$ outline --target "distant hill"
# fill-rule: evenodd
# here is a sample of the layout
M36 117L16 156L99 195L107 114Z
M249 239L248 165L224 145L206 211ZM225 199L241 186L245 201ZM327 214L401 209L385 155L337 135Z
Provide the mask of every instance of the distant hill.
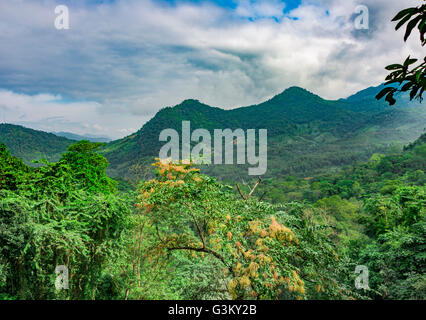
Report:
M57 161L70 144L71 145L76 142L63 137L59 137L53 134L27 128L18 125L6 124L0 124L0 143L4 143L12 155L23 159L26 164L31 164L31 160L38 160L45 158L50 161Z
M112 141L112 139L107 137L97 136L88 134L82 135L80 135L68 132L51 132L54 134L58 136L67 138L68 139L77 141L86 140L93 142L97 142L106 143Z
M352 111L370 113L375 112L379 112L383 111L383 108L390 108L388 104L382 100L373 99L381 90L385 88L383 84L377 87L370 87L366 89L362 90L351 96L346 99L341 99L345 106ZM412 107L415 105L420 106L420 103L417 101L410 101L408 93L402 93L398 95L397 103L392 107L399 109L411 106Z
M182 120L190 120L192 129L203 128L212 132L213 129L268 129L268 176L284 176L288 175L307 176L323 172L336 170L340 167L359 161L366 161L374 152L385 152L391 148L399 148L415 139L422 133L426 119L425 106L418 103L410 103L404 99L395 107L389 107L385 102L376 100L375 95L380 91L381 87L368 88L351 97L334 101L326 100L304 89L297 87L291 87L269 100L257 105L229 110L211 107L196 100L187 100L174 107L167 107L161 110L137 132L125 138L109 143L102 151L110 162L110 175L130 178L134 172L135 165L139 164L143 172L138 174L146 175L150 172L148 164L157 156L162 145L158 140L160 132L164 129L171 128L180 132ZM224 179L231 177L247 178L247 170L245 166L212 166L202 166L202 171Z

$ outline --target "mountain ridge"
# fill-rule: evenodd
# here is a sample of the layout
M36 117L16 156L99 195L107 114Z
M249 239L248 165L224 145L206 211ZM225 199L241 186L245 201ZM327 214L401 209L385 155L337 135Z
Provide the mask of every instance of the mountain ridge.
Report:
M150 172L149 165L157 155L162 145L158 140L160 132L168 127L181 132L182 121L190 121L192 130L202 128L209 130L220 129L267 129L269 145L268 152L268 174L281 176L292 175L309 176L325 170L336 170L342 166L366 160L375 152L386 152L391 146L400 148L421 135L426 119L425 105L410 103L402 99L398 107L387 107L385 102L375 100L375 94L380 90L380 86L367 88L345 99L327 100L305 89L294 86L285 90L268 100L255 105L245 106L228 110L210 106L195 99L187 99L175 106L168 106L160 110L136 132L123 138L109 142L100 151L110 161L109 174L114 177L132 178L134 166L144 167L146 172ZM13 154L24 159L27 163L33 159L47 158L52 161L56 160L67 147L76 141L54 136L39 135L34 131L27 131L15 126L15 138L0 131L0 142L9 136L6 145ZM234 175L243 177L244 166L209 166L201 169L222 179ZM22 138L29 134L36 137L40 141L28 144L31 139ZM22 149L21 144L27 146Z
M329 165L336 167L360 160L367 160L374 151L383 152L394 143L402 146L420 135L420 123L426 121L424 108L419 112L404 106L409 102L403 101L404 109L386 107L385 103L374 98L381 86L360 91L359 99L354 98L335 100L326 100L308 90L298 87L291 87L264 102L254 105L240 107L228 110L209 106L195 99L188 99L173 107L168 106L159 111L135 133L124 138L108 143L102 152L111 162L110 172L112 175L127 176L129 168L137 164L145 166L158 154L161 145L158 141L159 134L163 129L170 128L180 133L182 121L190 121L193 129L203 128L211 132L215 129L268 129L271 159L274 168L280 167L279 158L288 163L283 165L288 168L280 174L298 173L305 174L316 172L305 168L300 170L300 157L292 158L281 154L285 152L302 153L302 149L308 152L302 159L311 157L308 153L327 155L331 162L324 159L320 167L324 168ZM344 149L348 155L342 155L340 163L336 154L340 152L332 144L337 142L339 144L348 144ZM349 155L354 149L359 151L357 155ZM221 176L223 175L213 170L212 175Z

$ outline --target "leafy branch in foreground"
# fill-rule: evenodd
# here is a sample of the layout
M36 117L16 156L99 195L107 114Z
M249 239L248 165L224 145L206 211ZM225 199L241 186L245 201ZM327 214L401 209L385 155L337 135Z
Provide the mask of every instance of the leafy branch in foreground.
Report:
M409 56L403 64L393 64L386 67L387 70L392 72L386 77L385 85L394 85L392 86L386 87L375 97L379 100L386 96L385 100L391 105L393 105L397 102L394 96L397 93L410 91L410 100L417 99L421 102L423 99L423 95L426 85L426 58L425 56L422 62L416 66L412 66L420 60L418 59L414 59ZM399 21L394 30L398 30L407 23L406 31L404 37L404 41L407 41L411 34L414 28L417 28L420 34L421 45L424 46L426 43L425 35L426 31L426 4L417 7L405 9L399 12L392 20L393 22Z

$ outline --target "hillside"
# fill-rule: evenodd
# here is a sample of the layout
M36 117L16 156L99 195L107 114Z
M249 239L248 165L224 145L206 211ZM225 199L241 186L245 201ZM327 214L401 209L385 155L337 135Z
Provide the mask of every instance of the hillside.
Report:
M27 128L18 125L6 124L0 124L0 143L4 143L11 153L11 154L24 160L25 164L30 164L32 160L38 160L45 158L50 161L57 161L70 144L71 145L76 142L63 137L59 137L53 134Z
M161 110L137 132L125 138L109 143L102 151L111 163L109 172L112 176L131 177L134 173L133 167L138 164L139 176L149 174L148 166L158 154L162 144L157 140L162 129L171 128L180 132L182 121L190 121L192 130L202 128L209 130L230 128L255 129L268 129L268 169L267 176L284 176L289 175L308 176L328 171L359 161L366 161L375 152L385 152L391 148L399 148L418 137L423 131L426 115L424 105L409 102L402 96L402 102L395 107L388 107L383 101L376 101L375 97L381 86L364 90L348 98L335 101L326 100L302 88L292 87L262 104L228 110L212 107L195 100L187 100L174 107L167 107ZM246 166L223 166L203 166L201 171L224 179L233 177L243 178L248 176Z

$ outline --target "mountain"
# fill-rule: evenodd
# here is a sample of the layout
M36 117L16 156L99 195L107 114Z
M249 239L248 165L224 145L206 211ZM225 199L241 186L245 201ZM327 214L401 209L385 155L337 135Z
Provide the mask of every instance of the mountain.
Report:
M159 133L166 128L171 128L181 133L182 121L191 121L191 131L203 127L211 132L215 129L268 129L268 169L266 177L284 177L290 175L298 177L309 177L316 174L335 171L344 166L367 160L375 153L385 153L402 147L420 136L424 129L426 121L425 105L415 102L409 102L407 96L401 96L397 106L390 107L383 101L378 101L374 98L382 86L365 89L346 99L334 100L326 100L304 89L297 87L288 88L268 101L255 105L228 110L209 106L197 100L186 100L174 107L166 107L160 111L138 131L122 139L107 143L101 150L110 162L109 172L110 176L123 178L146 177L151 175L151 164L164 143L159 141ZM78 140L95 137L85 137L62 132L53 134L2 123L0 127L0 143L4 142L12 154L23 159L26 163L42 158L55 162L68 146ZM201 166L202 171L222 179L246 179L248 165ZM68 139L56 135L66 135Z
M400 148L416 138L422 133L426 119L425 105L417 103L409 103L404 99L398 106L390 107L383 101L377 101L374 96L381 90L380 86L366 89L348 98L335 101L326 100L304 89L297 87L291 87L267 101L256 105L228 110L212 107L195 100L186 100L174 107L167 107L161 110L137 132L127 137L107 144L102 152L110 162L110 175L131 178L135 173L136 165L140 165L138 175L149 175L149 164L158 154L163 143L158 141L160 132L164 129L171 128L181 133L182 121L190 121L192 130L203 128L211 132L215 129L268 129L268 176L284 176L288 175L307 176L327 171L334 170L357 161L365 161L374 153L379 152L384 153L392 147ZM247 178L247 166L213 165L201 167L203 171L223 179L231 177Z
M26 164L31 164L31 160L38 160L45 158L50 161L57 161L70 144L71 145L76 142L63 137L59 137L53 134L27 128L18 125L6 124L0 124L0 144L4 143L12 155L23 159Z
M379 112L383 111L383 108L389 108L386 102L382 99L383 100L372 99L372 97L375 97L381 90L385 88L384 84L376 87L370 87L366 89L362 90L351 96L346 99L342 99L339 101L346 102L350 102L345 104L346 108L356 112L364 112L368 113L375 112ZM392 107L399 109L415 105L419 106L421 104L417 101L410 101L409 93L399 93L396 104Z
M112 141L112 139L111 138L94 135L87 134L83 135L80 135L68 132L51 132L54 134L58 136L67 138L68 139L77 141L86 140L93 142L107 143L108 142Z

